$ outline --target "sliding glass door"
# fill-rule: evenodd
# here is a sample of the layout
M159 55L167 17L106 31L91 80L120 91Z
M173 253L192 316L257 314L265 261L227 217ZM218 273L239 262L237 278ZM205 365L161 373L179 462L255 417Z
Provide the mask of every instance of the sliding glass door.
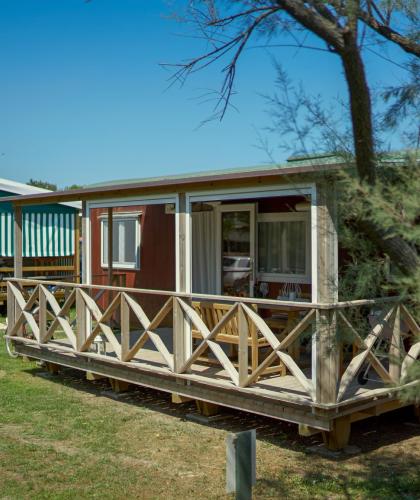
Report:
M233 205L223 205L219 207L220 213L220 270L221 274L220 291L222 295L242 296L246 297L253 296L255 280L254 268L255 258L255 205L251 204L237 204Z

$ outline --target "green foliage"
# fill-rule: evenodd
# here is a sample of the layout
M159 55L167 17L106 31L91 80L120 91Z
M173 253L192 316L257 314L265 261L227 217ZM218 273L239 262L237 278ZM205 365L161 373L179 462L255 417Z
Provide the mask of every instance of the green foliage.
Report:
M49 182L40 180L36 180L31 178L28 182L27 184L33 186L41 188L50 190L51 191L56 191L60 188L57 185ZM66 190L70 190L81 189L85 186L78 184L72 184L70 185L66 186L62 189Z
M33 179L31 178L28 182L27 184L32 186L41 188L46 189L52 191L57 191L57 185L46 181L39 180Z
M387 237L401 236L417 253L420 246L420 227L418 223L420 215L418 196L420 189L420 168L419 157L414 153L407 153L404 157L391 159L386 157L379 158L377 183L373 188L360 182L357 177L347 173L341 172L339 204L339 239L347 254L347 263L342 270L340 293L347 299L378 297L390 292L405 296L410 295L415 303L420 301L420 268L410 276L403 276L389 260L388 256L381 252L373 240L369 240L359 229L359 224L368 219L383 229Z
M404 131L403 136L410 144L416 144L419 148L420 134L420 64L418 60L413 60L407 65L408 79L399 86L387 88L381 95L388 107L383 117L383 125L385 129L397 130L403 128Z
M76 184L72 184L68 186L66 186L62 189L67 190L72 190L81 189L85 186L77 184Z

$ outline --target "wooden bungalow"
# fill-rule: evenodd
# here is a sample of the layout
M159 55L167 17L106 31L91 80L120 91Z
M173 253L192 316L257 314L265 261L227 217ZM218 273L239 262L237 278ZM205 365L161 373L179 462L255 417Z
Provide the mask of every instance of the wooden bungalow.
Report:
M67 202L23 207L22 212L22 241L23 275L29 277L55 277L60 280L65 276L67 282L80 275L80 256L79 247L81 202ZM6 287L5 278L14 276L14 217L12 204L4 199L13 195L17 196L33 195L51 192L47 190L6 179L0 179L0 306L6 301Z
M398 297L384 297L373 300L340 301L338 291L339 269L339 245L337 233L336 171L347 167L339 157L327 156L291 159L284 165L242 169L107 183L69 192L42 193L8 199L15 206L15 278L8 281L8 340L19 354L46 361L50 367L67 366L112 379L114 387L123 382L147 386L172 393L174 401L197 400L202 411L209 412L222 405L297 423L302 434L323 432L328 447L337 449L347 445L352 422L408 405L400 396L401 388L419 381L408 381L407 376L420 351L418 324ZM82 200L83 280L81 284L61 283L67 298L61 305L48 290L51 281L22 278L22 207L47 203L59 203Z

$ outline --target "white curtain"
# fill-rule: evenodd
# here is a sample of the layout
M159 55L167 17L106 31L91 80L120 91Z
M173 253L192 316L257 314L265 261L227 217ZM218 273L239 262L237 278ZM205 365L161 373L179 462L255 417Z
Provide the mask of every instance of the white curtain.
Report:
M216 270L216 252L215 213L212 211L205 211L201 212L192 212L192 289L193 293L208 293L210 294L217 293L216 286L217 281Z
M305 274L306 266L306 227L303 221L275 221L271 222L259 222L258 227L258 241L259 271L269 273Z

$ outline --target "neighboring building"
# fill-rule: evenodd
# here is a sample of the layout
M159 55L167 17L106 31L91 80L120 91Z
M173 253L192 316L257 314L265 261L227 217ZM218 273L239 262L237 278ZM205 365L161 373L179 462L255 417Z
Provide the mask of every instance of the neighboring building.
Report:
M71 280L80 274L79 241L79 223L81 203L75 203L60 203L36 205L23 208L23 266L24 276L50 277L55 276L65 276ZM12 204L1 199L14 195L24 195L48 193L47 190L6 179L0 178L0 304L5 300L3 278L13 276L14 237L13 224L14 220Z

